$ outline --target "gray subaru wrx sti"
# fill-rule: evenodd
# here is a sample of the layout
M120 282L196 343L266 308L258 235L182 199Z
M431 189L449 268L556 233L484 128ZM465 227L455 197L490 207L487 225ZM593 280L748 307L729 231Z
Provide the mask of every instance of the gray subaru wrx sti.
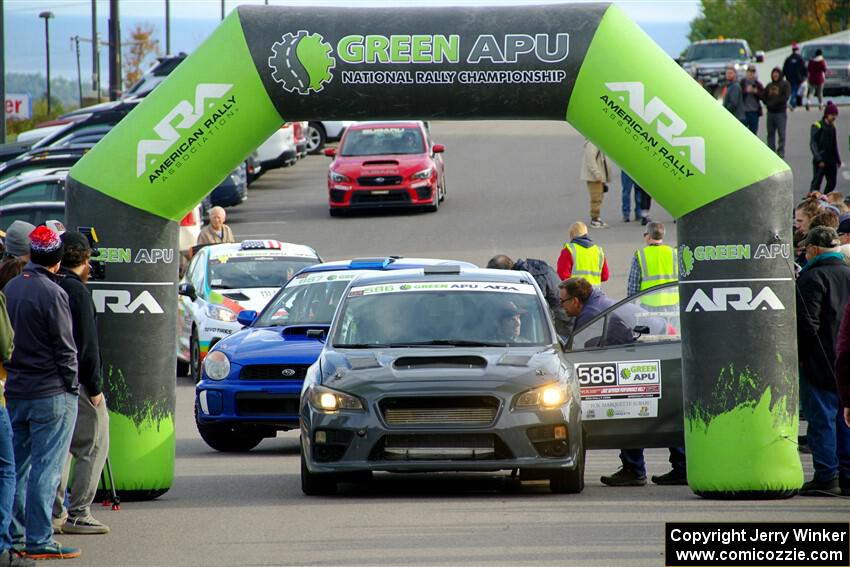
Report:
M565 360L542 296L532 278L523 272L439 266L362 276L352 282L339 305L322 354L306 375L301 397L301 489L308 495L333 493L339 483L368 477L372 472L489 471L520 469L520 479L548 479L552 492L577 493L583 489L584 458L579 387Z

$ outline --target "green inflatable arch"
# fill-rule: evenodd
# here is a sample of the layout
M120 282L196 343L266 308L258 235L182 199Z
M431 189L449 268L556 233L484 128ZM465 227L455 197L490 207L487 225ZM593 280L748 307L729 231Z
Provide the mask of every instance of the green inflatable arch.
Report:
M67 202L69 226L95 225L103 245L115 249L106 281L91 283L100 312L100 330L112 421L111 458L118 488L125 496L154 497L172 484L175 450L176 222L285 120L350 118L517 119L566 120L617 162L679 220L686 447L690 487L700 495L718 497L779 497L793 494L802 483L802 471L794 442L798 430L794 283L789 268L792 189L790 168L731 116L616 7L604 3L507 7L365 8L238 7L178 69L70 171ZM705 246L733 247L736 255L707 254Z

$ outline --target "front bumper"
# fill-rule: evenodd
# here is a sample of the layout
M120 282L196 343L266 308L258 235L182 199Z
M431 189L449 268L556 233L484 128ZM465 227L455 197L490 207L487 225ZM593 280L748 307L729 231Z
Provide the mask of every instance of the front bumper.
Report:
M373 208L400 207L433 205L437 198L436 183L424 181L420 183L413 183L400 186L364 187L356 185L348 186L333 184L329 186L329 207L334 208Z
M197 421L202 424L239 425L247 426L256 425L278 430L288 430L297 428L299 421L299 403L302 381L275 382L232 380L214 381L204 377L196 387Z
M519 468L549 471L576 468L582 448L582 434L578 404L570 402L562 408L554 410L511 410L503 406L494 424L484 428L433 426L387 426L376 409L365 412L346 412L326 413L317 411L307 404L302 404L301 438L308 469L314 473L339 473L361 471L414 472L458 471L495 471ZM548 441L536 432L550 430L557 426L566 426L567 434L556 454L544 455ZM434 458L420 453L407 458L397 447L400 442L415 447L417 443L430 447L446 439L448 446L433 451ZM487 438L494 440L493 451L481 451L481 456L460 455L448 456L451 452L463 447Z

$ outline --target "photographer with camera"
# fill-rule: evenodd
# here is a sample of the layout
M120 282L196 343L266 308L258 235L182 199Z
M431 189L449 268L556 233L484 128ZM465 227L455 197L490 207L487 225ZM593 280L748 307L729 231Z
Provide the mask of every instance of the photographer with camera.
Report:
M109 528L94 518L90 509L108 453L109 437L109 418L102 389L103 381L96 323L96 313L90 292L86 285L91 273L90 259L100 253L91 247L96 241L93 231L88 231L88 236L80 232L68 231L61 235L64 248L59 275L63 277L59 283L68 296L78 360L80 392L78 403L78 413L70 447L70 455L74 456L73 479L70 486L69 505L67 511L64 506L64 498L69 476L70 466L65 467L53 511L54 531L71 534L103 534L109 532Z

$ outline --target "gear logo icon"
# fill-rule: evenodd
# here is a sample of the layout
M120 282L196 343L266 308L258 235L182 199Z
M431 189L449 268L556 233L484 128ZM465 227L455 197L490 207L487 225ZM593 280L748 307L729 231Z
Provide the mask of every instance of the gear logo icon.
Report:
M321 91L326 83L332 80L331 70L335 68L336 62L331 54L332 48L330 44L325 41L322 35L301 30L295 34L289 33L283 35L280 41L273 44L271 49L272 53L268 60L268 64L272 72L272 79L281 85L285 91L305 95Z
M679 258L680 256L680 271L683 276L686 277L690 274L694 266L694 257L690 247L686 245L682 245L680 248Z

